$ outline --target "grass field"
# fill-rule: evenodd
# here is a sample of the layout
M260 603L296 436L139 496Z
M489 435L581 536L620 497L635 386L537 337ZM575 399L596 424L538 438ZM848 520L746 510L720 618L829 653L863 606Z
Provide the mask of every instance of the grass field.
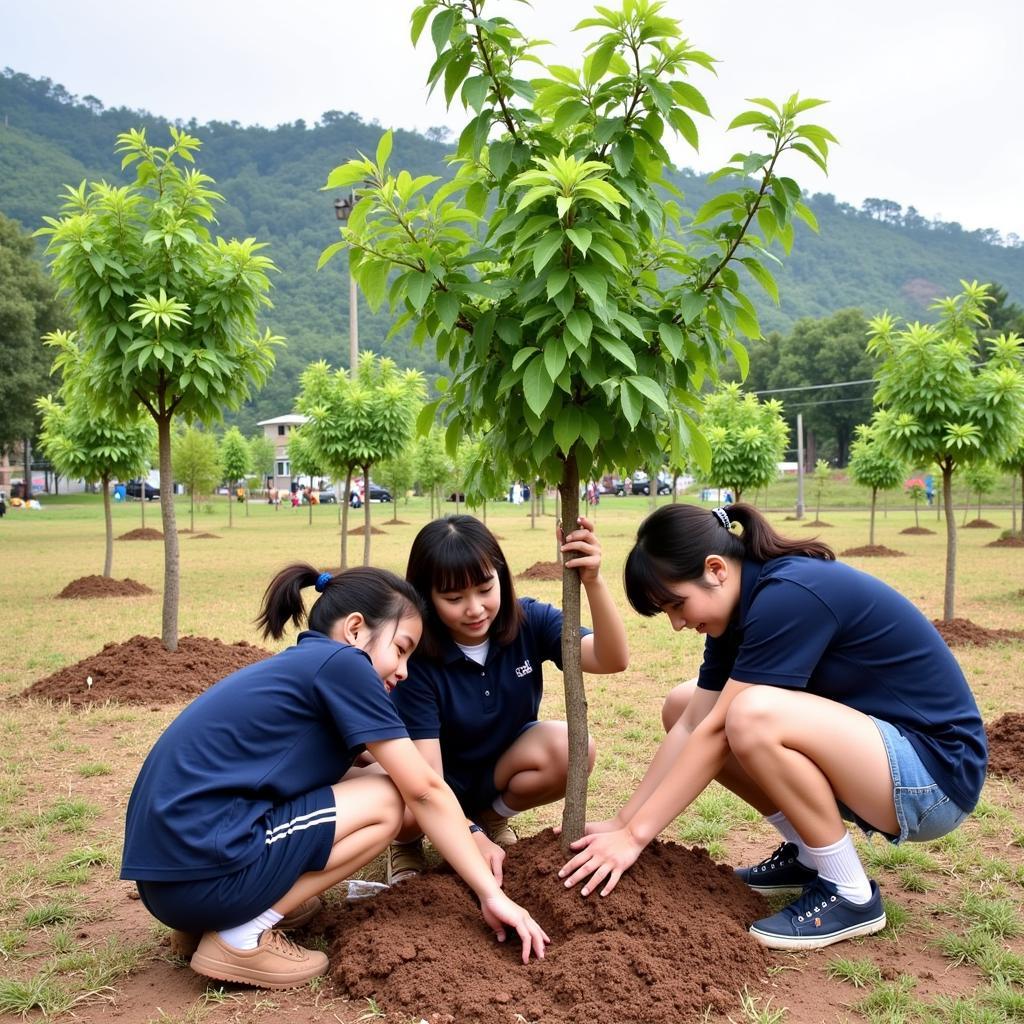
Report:
M110 1000L128 1022L366 1019L366 1009L317 989L271 1002L252 994L209 989L170 960L161 927L151 924L117 877L124 807L141 759L177 709L98 707L83 711L12 699L32 681L97 652L106 642L159 633L163 554L160 542L116 541L113 573L154 587L150 597L83 601L53 599L70 580L102 571L103 527L98 497L79 495L44 501L43 512L10 512L0 523L0 694L6 699L0 712L0 857L0 1019L23 1012L74 1013L82 1020L106 1019ZM989 1022L1024 1020L1024 794L1019 786L991 779L978 814L946 841L896 851L862 844L886 895L891 924L881 939L845 944L820 955L781 956L770 1008L761 996L738 1000L737 1021L826 1020ZM631 667L622 675L588 679L591 725L600 752L591 785L589 817L603 817L615 810L638 781L660 737L659 712L663 694L699 666L700 637L673 634L664 618L642 619L626 608L620 570L649 500L604 498L595 512L606 577L623 610L631 645ZM217 540L181 535L181 633L260 642L252 623L263 590L273 571L294 558L325 568L338 565L339 533L336 506L294 510L251 503L248 516L236 505L233 529L227 526L226 498L209 511L197 511L196 530L217 534ZM1010 523L1009 507L984 508L998 530L961 530L956 614L991 628L1024 629L1024 550L987 547ZM891 509L878 515L875 543L906 552L904 558L850 560L898 588L931 619L941 614L945 536L933 513L921 523L938 531L932 536L902 536L899 531L914 524L912 511ZM715 858L734 863L768 854L774 836L738 801L714 786L665 833L667 838L707 847ZM956 650L987 720L1024 708L1024 643ZM554 518L547 514L532 528L527 506L489 505L487 522L501 538L514 573L554 556ZM410 541L429 516L424 498L374 507L373 562L402 573ZM821 518L835 525L815 531L785 519L793 506L779 501L769 518L784 532L819 536L839 550L867 544L868 511L828 505ZM543 716L562 717L560 678L550 666ZM520 582L520 593L560 604L560 583ZM140 525L138 503L115 507L115 536ZM557 806L522 816L527 833L558 821ZM797 974L814 986L817 1002L795 1001ZM148 506L146 526L160 527L158 507ZM360 558L363 539L352 537L349 558ZM180 500L179 527L187 526L187 500ZM643 1019L635 1007L623 1007L623 1019ZM395 511L405 525L387 523ZM925 973L906 981L910 968Z

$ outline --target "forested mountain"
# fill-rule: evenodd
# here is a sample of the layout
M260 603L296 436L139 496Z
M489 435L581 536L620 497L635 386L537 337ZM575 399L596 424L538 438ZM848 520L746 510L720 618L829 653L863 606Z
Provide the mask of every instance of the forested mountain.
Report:
M274 307L265 318L273 331L288 338L271 382L236 419L248 433L257 420L290 411L299 373L309 362L323 357L336 366L347 363L348 294L345 259L336 259L320 272L315 269L320 252L338 237L333 194L319 191L331 169L360 151L372 153L383 128L351 112L329 111L312 127L301 120L272 129L221 122L183 125L204 142L198 166L213 177L226 200L217 231L228 237L253 237L269 243L268 251L281 272L275 276ZM1024 301L1024 248L999 245L994 231L965 231L956 223L933 223L886 200L867 200L860 211L825 194L808 198L822 228L819 236L798 224L796 245L779 276L781 307L758 295L763 329L787 331L799 317L824 317L842 308L858 307L870 315L884 309L912 318L926 318L930 299L957 291L960 278L999 281L1013 300ZM90 178L120 179L119 162L113 152L116 134L133 127L146 127L151 140L163 144L169 121L145 112L122 108L108 109L94 96L76 97L48 79L33 79L6 69L0 79L0 211L34 231L44 215L57 214L62 186ZM361 347L389 354L401 364L432 372L437 369L431 352L410 347L403 336L384 343L391 322L386 310L373 314L362 304L359 317ZM395 133L393 163L417 174L446 174L444 142L400 130ZM676 179L694 210L714 193L704 177L682 169Z

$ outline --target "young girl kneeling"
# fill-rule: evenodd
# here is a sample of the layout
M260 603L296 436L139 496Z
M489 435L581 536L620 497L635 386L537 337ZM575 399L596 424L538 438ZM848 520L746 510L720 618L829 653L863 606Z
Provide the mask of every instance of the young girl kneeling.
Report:
M505 848L517 840L507 819L524 810L563 798L568 768L567 725L560 721L538 721L545 660L561 668L562 611L527 597L517 600L509 565L495 537L482 522L465 514L432 521L414 538L406 575L427 605L423 642L409 666L409 675L392 696L414 742L455 792L481 850L499 880ZM580 644L583 671L590 673L618 673L628 666L628 649L623 623L600 574L601 550L590 521L580 518L579 528L564 538L565 566L578 569L590 610L593 632L583 629ZM408 817L402 833L389 852L389 878L397 880L423 870L425 863L417 823ZM590 764L596 754L591 742Z
M756 808L780 833L784 842L769 859L736 873L759 891L798 890L801 896L779 913L754 923L749 931L766 947L785 949L815 948L882 929L887 922L877 884L867 878L843 819L895 842L933 840L955 829L976 805L986 775L987 747L979 711L961 669L937 631L908 600L881 581L837 561L824 543L786 541L753 506L738 504L710 511L687 505L663 506L644 521L625 567L626 592L634 609L648 616L664 611L674 629L691 628L708 637L698 680L672 692L663 713L668 733L640 785L613 820L589 825L575 855L559 872L568 887L586 879L582 892L608 894L645 846L715 778Z
M422 604L415 590L392 572L360 567L334 576L298 563L282 570L267 588L259 621L265 636L280 638L289 620L299 626L304 613L301 589L314 584L320 595L309 612L309 627L291 648L229 675L191 702L160 737L142 767L128 804L122 878L136 880L142 902L157 919L178 932L179 949L194 935L193 969L207 977L271 988L291 988L327 971L326 955L295 945L276 929L299 926L319 910L318 894L347 877L383 851L399 829L406 804L443 855L479 897L484 919L503 941L507 924L522 938L524 963L532 953L542 957L547 937L526 911L504 896L472 840L452 791L415 749L387 694L403 678L422 629ZM365 745L378 764L365 772L351 767Z

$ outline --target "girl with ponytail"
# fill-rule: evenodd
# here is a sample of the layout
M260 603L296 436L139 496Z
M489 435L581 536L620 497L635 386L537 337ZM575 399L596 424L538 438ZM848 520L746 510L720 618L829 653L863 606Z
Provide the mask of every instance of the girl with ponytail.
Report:
M526 911L504 895L474 842L454 794L414 745L388 694L407 674L408 660L421 637L424 605L413 586L391 572L362 566L335 575L298 562L279 571L266 590L258 622L265 637L281 638L289 622L299 628L306 616L302 592L313 585L319 595L294 646L227 676L190 703L160 737L143 765L129 801L121 878L135 880L143 903L156 918L175 931L172 945L198 973L215 979L272 988L293 988L327 971L326 955L291 943L281 932L308 922L320 909L319 893L345 879L386 849L400 828L406 804L439 851L478 896L485 921L503 941L510 925L523 941L523 960L543 955L547 937ZM377 763L363 770L354 764L365 748Z
M887 922L877 884L867 877L844 821L895 843L933 840L955 829L976 805L985 776L988 753L980 714L964 675L940 635L916 607L885 583L840 562L824 543L783 538L751 505L735 504L709 511L692 505L663 505L642 523L625 567L625 589L630 603L643 616L665 613L674 630L693 629L707 638L699 677L672 690L661 713L667 734L639 787L612 820L590 823L560 875L568 887L583 881L582 893L609 893L643 849L715 779L755 807L780 834L783 844L760 864L735 870L738 876L760 892L798 892L794 903L749 928L754 938L772 949L812 949L881 930Z

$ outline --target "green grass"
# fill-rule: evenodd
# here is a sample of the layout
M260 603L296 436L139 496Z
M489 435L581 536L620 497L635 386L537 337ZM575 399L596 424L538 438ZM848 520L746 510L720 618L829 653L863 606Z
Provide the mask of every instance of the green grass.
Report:
M863 959L858 960L839 957L827 963L826 971L829 976L848 983L857 988L862 988L882 982L882 974L880 968L871 961Z

